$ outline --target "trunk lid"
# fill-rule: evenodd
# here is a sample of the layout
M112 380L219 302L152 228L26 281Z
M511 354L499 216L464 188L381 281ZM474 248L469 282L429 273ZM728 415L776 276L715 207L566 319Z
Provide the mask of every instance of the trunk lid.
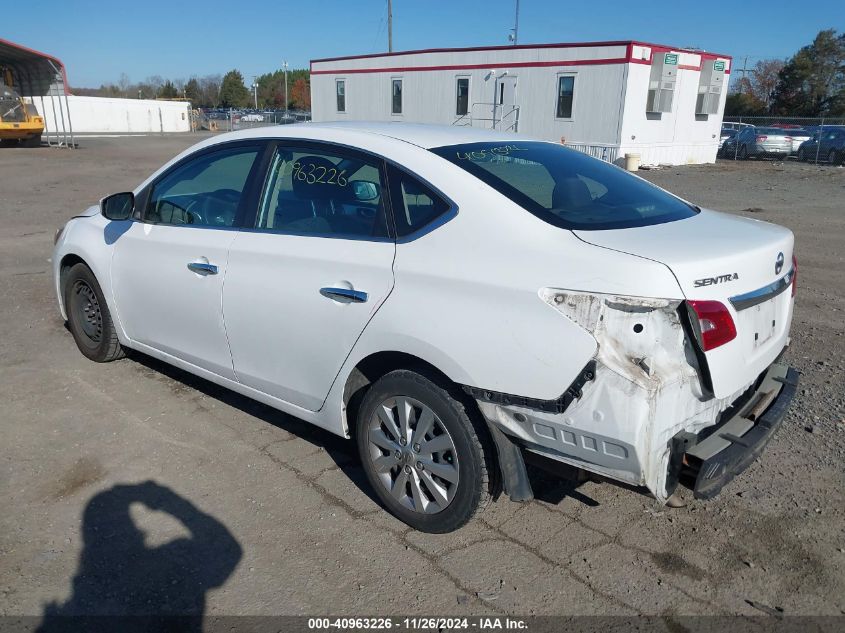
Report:
M694 217L662 224L633 228L597 231L573 231L580 239L594 245L661 262L672 271L687 299L720 301L728 308L736 326L737 338L706 353L714 394L722 399L747 386L774 361L787 342L793 304L789 287L759 303L738 300L743 296L762 290L791 274L794 236L788 229L757 220L703 210Z

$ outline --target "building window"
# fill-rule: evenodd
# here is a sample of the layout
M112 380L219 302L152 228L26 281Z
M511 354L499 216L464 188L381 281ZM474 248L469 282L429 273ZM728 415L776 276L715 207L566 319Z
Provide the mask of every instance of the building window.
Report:
M402 102L402 95L403 79L392 79L392 108L391 110L392 114L402 114L403 103Z
M572 118L574 91L574 85L575 79L574 75L560 75L558 79L556 117L566 119Z
M336 80L336 89L337 111L341 113L346 112L345 87L345 80Z
M469 81L468 77L457 78L456 93L456 115L461 116L468 114Z

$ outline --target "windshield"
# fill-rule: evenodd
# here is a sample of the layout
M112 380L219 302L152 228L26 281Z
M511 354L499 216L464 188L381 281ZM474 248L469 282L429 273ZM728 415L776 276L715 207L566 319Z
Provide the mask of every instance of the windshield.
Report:
M475 143L432 148L432 152L461 167L544 221L562 228L584 230L594 230L636 227L668 222L695 216L697 209L640 178L634 176L615 166L552 143L515 141L494 143Z

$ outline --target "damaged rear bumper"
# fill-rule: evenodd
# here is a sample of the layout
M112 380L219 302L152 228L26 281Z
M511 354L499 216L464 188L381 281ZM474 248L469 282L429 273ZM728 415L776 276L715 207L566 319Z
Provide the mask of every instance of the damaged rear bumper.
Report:
M682 483L692 488L697 499L710 499L717 495L727 483L747 468L761 453L780 425L795 394L798 383L798 371L783 364L773 364L760 380L758 386L735 411L730 412L715 426L707 429L698 437L679 437L678 448L684 451L679 466L679 478Z

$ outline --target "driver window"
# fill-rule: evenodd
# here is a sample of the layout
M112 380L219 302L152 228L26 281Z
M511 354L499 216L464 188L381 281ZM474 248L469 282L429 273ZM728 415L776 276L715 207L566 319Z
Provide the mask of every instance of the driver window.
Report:
M172 225L186 225L220 227L234 227L241 195L245 187L250 171L259 151L258 147L240 147L206 154L179 167L169 173L156 184L150 196L143 219L148 222Z

